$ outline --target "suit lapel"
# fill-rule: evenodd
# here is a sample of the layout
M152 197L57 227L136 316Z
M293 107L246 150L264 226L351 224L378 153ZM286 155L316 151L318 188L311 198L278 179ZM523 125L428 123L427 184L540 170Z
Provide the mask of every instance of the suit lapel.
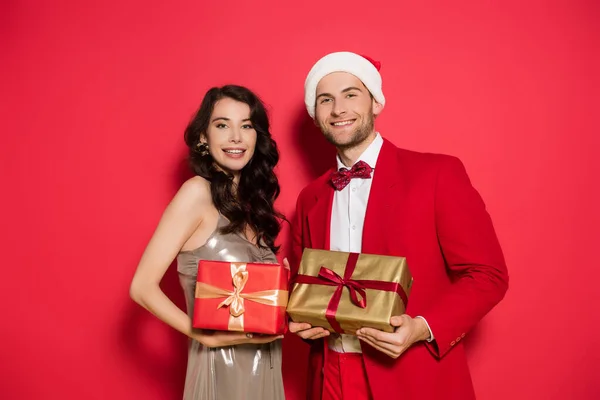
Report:
M315 197L315 203L308 213L308 228L310 236L310 248L329 250L330 244L330 231L332 207L334 191L333 187L328 182L328 180L324 180L321 188Z
M365 217L365 221L363 229L362 246L362 252L369 254L386 254L387 247L387 243L386 228L388 223L397 223L395 216L395 205L399 203L398 194L402 192L403 183L398 163L396 147L391 143L384 139L384 143L378 158L374 174Z

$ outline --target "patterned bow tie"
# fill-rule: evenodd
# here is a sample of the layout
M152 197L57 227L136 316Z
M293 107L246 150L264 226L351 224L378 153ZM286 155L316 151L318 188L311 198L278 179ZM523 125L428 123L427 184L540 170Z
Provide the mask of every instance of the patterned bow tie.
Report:
M337 171L331 173L331 182L335 189L339 191L345 188L349 183L351 179L355 178L370 179L371 177L372 168L364 161L360 161L353 165L351 169L343 168Z

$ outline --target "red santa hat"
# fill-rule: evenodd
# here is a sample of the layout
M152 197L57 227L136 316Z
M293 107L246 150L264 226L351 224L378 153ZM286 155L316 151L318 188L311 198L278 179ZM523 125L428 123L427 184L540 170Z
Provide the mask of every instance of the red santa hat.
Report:
M319 82L324 76L334 72L346 72L355 76L362 81L365 86L370 92L375 100L382 105L385 105L385 98L382 91L382 79L379 71L380 67L380 63L374 61L368 57L359 55L351 52L336 52L327 55L322 58L313 66L308 75L305 82L305 105L310 116L314 119L315 115L316 89Z

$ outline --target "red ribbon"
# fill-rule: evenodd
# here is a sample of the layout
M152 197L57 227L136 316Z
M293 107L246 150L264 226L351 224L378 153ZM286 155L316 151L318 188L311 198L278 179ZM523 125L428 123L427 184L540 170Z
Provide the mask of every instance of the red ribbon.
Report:
M352 280L351 277L355 269L358 259L359 253L349 253L349 257L345 269L343 278L332 270L322 266L317 277L306 275L298 275L295 280L295 283L338 286L328 304L326 311L326 317L329 323L337 333L345 333L335 318L336 314L344 287L348 288L350 294L351 302L362 309L367 307L366 289L373 289L377 290L395 292L399 295L406 306L408 301L407 295L399 283L371 280Z

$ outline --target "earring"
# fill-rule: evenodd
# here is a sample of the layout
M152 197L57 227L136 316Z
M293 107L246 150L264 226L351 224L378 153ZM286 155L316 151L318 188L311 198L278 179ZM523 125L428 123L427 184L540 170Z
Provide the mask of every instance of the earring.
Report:
M208 148L208 144L205 142L198 142L196 146L196 150L199 152L201 156L205 156L209 154Z

